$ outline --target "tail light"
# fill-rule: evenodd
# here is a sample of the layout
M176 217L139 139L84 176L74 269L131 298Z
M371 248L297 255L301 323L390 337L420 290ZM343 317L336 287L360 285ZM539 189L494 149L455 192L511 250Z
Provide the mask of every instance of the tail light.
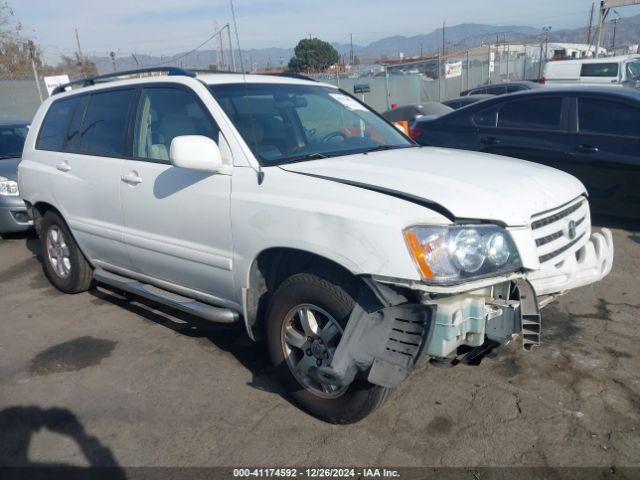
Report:
M538 79L538 83L543 84L547 83L546 82L546 78L543 76Z
M425 129L418 127L413 126L409 130L409 136L414 140L416 140L423 135L426 131Z

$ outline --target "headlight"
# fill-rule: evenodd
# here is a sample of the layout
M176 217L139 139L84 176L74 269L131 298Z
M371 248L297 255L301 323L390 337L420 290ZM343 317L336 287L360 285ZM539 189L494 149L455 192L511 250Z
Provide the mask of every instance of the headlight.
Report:
M480 278L497 274L514 272L522 267L516 248L508 232L503 228L493 225L469 225L467 226L416 226L405 229L404 234L409 250L425 282L435 284L451 284L466 280Z
M5 177L0 176L0 195L11 196L18 196L19 192L18 190L18 186L16 182L12 180L10 180Z

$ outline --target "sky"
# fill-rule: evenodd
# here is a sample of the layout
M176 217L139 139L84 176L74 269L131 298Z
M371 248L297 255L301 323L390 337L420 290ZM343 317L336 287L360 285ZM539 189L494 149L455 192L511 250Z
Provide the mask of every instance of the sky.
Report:
M349 33L353 34L354 43L364 45L384 37L396 35L410 36L429 32L441 26L444 20L450 25L465 23L481 23L503 25L551 26L555 29L580 27L587 24L592 0L422 0L402 2L395 0L254 0L234 0L241 45L242 49L272 47L293 47L299 39L310 35L332 42L349 43ZM216 27L232 21L229 0L8 0L15 13L15 19L23 24L26 35L39 42L46 59L55 59L61 54L70 54L76 50L74 28L78 28L83 54L105 56L114 50L119 56L131 53L169 55L191 50L212 34ZM640 14L640 5L618 9L621 16ZM202 48L215 48L212 43Z

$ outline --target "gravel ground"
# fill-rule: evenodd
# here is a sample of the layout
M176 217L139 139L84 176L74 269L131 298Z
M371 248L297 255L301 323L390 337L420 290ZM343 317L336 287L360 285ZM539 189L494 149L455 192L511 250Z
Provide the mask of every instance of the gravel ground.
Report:
M640 336L639 311L640 235L636 227L615 228L616 257L613 272L603 282L569 293L543 311L543 346L525 354L514 341L499 358L485 360L480 366L445 369L422 367L397 389L385 406L359 424L339 427L323 423L300 411L283 396L261 345L252 344L240 329L209 325L187 315L101 289L71 297L52 289L40 270L38 239L29 235L0 240L0 465L35 465L39 464L147 466L326 466L330 465L453 466L638 466L640 462Z

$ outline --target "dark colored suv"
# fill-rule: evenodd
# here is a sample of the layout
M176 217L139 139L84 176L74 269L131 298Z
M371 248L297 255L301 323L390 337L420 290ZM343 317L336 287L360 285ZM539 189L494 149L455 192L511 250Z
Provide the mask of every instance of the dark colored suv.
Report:
M536 89L542 88L542 85L536 82L525 80L521 81L507 82L502 83L485 85L477 87L461 92L459 96L480 95L501 95Z
M418 120L411 130L412 137L421 144L479 151L524 159L554 167L574 175L584 183L589 192L593 211L616 216L640 218L640 191L638 187L640 168L640 92L625 89L581 87L577 88L541 89L490 99L430 121Z

